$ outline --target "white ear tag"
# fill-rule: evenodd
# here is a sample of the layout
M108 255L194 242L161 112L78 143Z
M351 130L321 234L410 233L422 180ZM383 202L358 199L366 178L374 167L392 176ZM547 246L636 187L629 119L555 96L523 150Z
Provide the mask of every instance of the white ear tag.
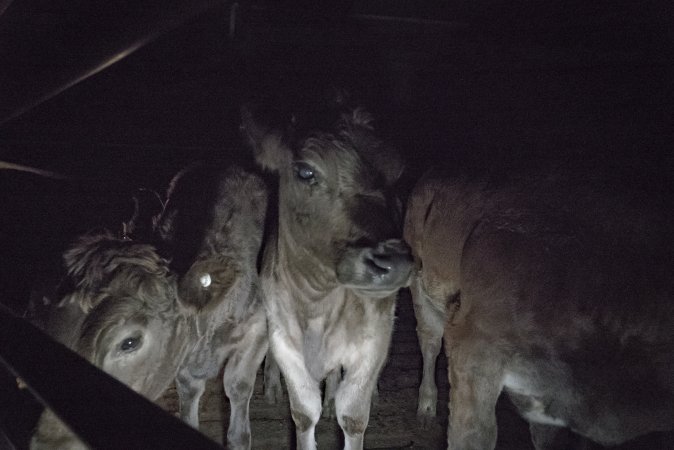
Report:
M210 286L211 282L212 282L210 274L206 273L199 278L199 280L203 288Z

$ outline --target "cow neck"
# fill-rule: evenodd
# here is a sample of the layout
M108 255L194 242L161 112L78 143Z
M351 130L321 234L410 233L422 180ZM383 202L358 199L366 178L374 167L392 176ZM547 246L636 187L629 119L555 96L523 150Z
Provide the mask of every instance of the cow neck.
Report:
M305 299L312 302L319 302L339 287L334 269L329 267L316 256L306 249L306 247L298 243L290 233L285 233L280 223L277 252L274 271L279 275L280 281L287 284L296 292L300 292Z

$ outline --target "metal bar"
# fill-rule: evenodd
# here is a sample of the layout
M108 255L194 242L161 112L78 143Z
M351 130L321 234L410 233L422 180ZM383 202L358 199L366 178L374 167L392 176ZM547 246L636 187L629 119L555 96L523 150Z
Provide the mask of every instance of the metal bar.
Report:
M7 450L14 450L17 448L16 447L11 441L2 428L0 426L0 449Z
M123 59L158 37L210 8L222 4L223 0L94 0L84 1L62 0L25 0L11 5L0 18L0 125L23 114L38 105Z
M2 161L0 159L0 170L12 170L32 173L49 178L60 179L69 179L66 176L59 173L36 168L19 164Z
M5 10L9 7L13 0L0 0L0 17L5 11Z
M121 448L137 448L170 450L199 449L223 449L194 429L100 370L64 346L54 341L41 331L12 313L8 308L0 304L0 361L13 375L22 379L37 398L56 413L81 440L93 448L104 450L117 450Z

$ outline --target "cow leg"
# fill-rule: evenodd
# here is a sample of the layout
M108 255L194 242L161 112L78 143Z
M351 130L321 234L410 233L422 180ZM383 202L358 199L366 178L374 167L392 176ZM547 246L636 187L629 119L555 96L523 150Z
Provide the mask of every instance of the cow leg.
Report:
M502 364L500 356L490 350L490 343L477 341L473 337L464 337L461 345L450 346L450 339L446 340L449 382L450 383L449 408L450 412L447 435L449 450L487 450L496 448L497 428L495 407L502 388L501 383L503 376Z
M69 428L49 409L45 409L40 418L37 424L35 432L31 438L29 446L30 450L50 450L57 449L80 450L88 450L89 448L83 442L79 441Z
M544 424L530 423L529 426L532 441L536 450L564 450L568 449L581 450L599 450L604 449L604 447L591 441L591 440L575 434L565 427ZM664 448L666 447L657 445L650 448Z
M570 447L571 435L568 429L562 427L530 422L529 427L532 441L536 450L564 450Z
M419 277L414 277L411 287L411 291L417 325L416 329L423 360L423 370L422 379L419 390L417 416L420 424L423 428L429 428L434 424L436 415L437 391L435 376L436 361L440 351L445 322L446 313L437 307L423 289Z
M179 399L179 413L182 420L198 430L199 424L199 420L198 416L200 399L205 390L206 379L200 379L193 377L187 368L181 368L176 378L176 388Z
M291 413L296 429L296 445L298 450L316 450L315 429L321 414L321 397L320 384L309 373L306 367L303 355L281 337L272 332L270 336L270 346L276 361L285 380L289 398Z
M269 404L276 404L283 400L283 389L281 384L279 367L270 351L268 351L265 358L264 371L264 393L265 401Z
M376 382L374 386L372 395L371 404L371 408L375 409L378 407L379 401L380 395L379 397L378 381Z
M227 448L248 450L251 446L251 434L249 414L249 405L252 395L257 371L267 350L267 346L258 342L251 343L244 341L237 352L231 356L225 367L223 378L223 386L230 403L230 417L227 435Z
M376 372L369 371L358 368L348 368L336 394L335 403L338 422L344 434L344 450L359 450L363 448L364 440L364 433L368 425L371 406L371 399L376 383Z
M335 397L341 378L341 367L330 372L326 378L322 417L332 419L336 418L335 405Z

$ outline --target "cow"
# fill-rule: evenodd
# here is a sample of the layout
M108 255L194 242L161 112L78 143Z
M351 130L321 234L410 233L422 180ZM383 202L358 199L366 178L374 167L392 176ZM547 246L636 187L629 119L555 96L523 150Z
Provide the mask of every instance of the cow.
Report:
M391 189L404 170L400 156L375 133L371 115L362 108L348 109L334 113L325 107L326 115L317 107L309 123L298 114L281 127L275 127L260 120L260 109L247 105L242 108L242 133L252 147L256 162L278 176L278 212L266 239L260 276L268 318L270 349L286 381L298 449L316 449L314 432L322 410L320 384L327 376L329 384L333 382L335 414L344 435L344 449L362 449L377 378L386 360L392 335L398 288L407 284L413 266L409 250L402 240L402 221L399 203Z
M268 349L266 318L257 275L257 259L262 240L267 203L267 188L260 178L235 166L218 172L201 166L192 166L177 175L171 183L163 211L155 217L153 228L158 239L152 244L102 232L82 237L63 255L68 276L62 284L63 297L47 315L46 330L54 337L100 368L151 400L156 400L175 379L181 419L198 428L198 406L207 380L217 376L224 365L223 384L231 409L227 438L227 448L250 449L249 404L257 371ZM83 448L65 428L49 410L41 417L30 448Z
M438 353L443 334L450 386L447 443L450 450L494 449L497 437L495 405L500 394L504 391L528 424L535 449L561 448L578 436L602 445L615 445L646 433L674 429L674 287L671 280L672 228L671 209L661 209L629 189L614 190L595 173L576 176L560 173L476 176L457 169L428 171L417 183L408 200L403 234L413 253L416 267L411 286L424 360L424 383L421 388L420 409L430 415L435 394L428 371Z

